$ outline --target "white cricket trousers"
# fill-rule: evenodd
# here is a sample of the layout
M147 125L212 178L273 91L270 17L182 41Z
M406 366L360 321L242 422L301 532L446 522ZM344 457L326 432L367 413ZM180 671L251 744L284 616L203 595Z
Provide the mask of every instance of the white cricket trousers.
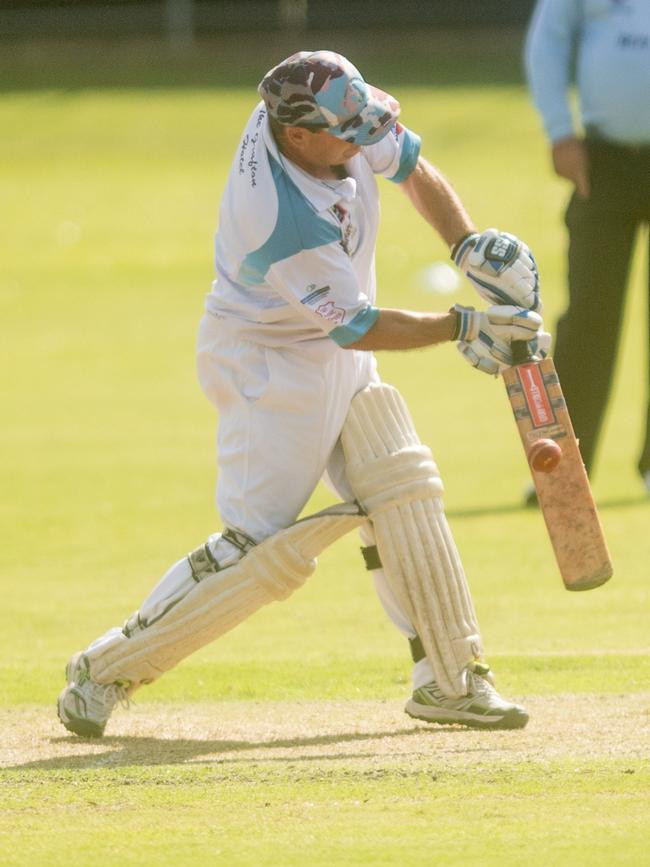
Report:
M295 522L321 478L345 501L355 499L345 474L345 462L339 438L353 396L372 382L379 382L373 353L341 349L327 337L312 347L270 347L243 340L227 319L206 313L200 323L197 345L197 373L202 390L219 411L217 443L218 476L217 485L217 506L225 526L239 529L260 541ZM416 633L380 570L373 570L374 583L381 602L391 620L406 637L413 638ZM433 678L418 663L417 687Z

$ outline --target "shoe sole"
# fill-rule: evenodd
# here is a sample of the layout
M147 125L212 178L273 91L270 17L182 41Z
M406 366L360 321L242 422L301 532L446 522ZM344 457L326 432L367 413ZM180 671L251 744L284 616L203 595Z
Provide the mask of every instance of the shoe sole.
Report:
M405 706L405 713L412 718L429 723L445 725L454 724L472 728L499 730L523 729L530 718L523 710L497 717L483 717L473 714L465 714L461 712L447 711L419 704L410 699Z

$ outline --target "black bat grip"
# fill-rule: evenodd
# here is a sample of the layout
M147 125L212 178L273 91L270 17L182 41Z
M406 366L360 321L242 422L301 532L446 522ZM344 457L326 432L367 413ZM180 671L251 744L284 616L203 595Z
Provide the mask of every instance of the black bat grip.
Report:
M529 342L520 340L512 342L511 346L513 358L513 363L516 365L525 364L534 360L533 354L531 351Z

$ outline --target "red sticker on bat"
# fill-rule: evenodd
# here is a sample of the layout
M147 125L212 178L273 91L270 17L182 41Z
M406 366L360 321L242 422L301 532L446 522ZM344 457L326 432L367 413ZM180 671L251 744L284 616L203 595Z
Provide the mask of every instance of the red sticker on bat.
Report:
M545 427L555 422L556 418L547 393L539 367L535 364L526 364L517 366L517 372L534 428Z

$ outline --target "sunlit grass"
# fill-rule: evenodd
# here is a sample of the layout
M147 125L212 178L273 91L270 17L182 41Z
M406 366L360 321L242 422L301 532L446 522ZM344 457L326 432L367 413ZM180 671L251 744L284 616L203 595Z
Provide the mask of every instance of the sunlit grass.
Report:
M0 687L4 706L53 705L68 655L131 613L167 566L217 529L213 412L198 391L193 366L194 336L212 274L212 239L219 198L242 124L255 103L254 87L168 80L161 62L110 87L89 84L87 70L72 87L73 61L68 56L65 88L53 79L35 90L10 89L0 95L0 294L2 394L0 437L2 628L0 632ZM594 758L593 762L487 769L436 776L432 767L402 765L360 777L355 765L328 776L326 765L276 764L274 771L243 761L240 775L221 777L210 767L138 769L132 773L27 770L3 777L2 857L8 864L112 863L329 863L641 864L648 779L622 763ZM626 692L642 694L648 683L648 504L634 470L645 397L643 272L640 256L635 265L617 382L594 485L616 568L611 584L587 594L563 591L539 514L518 508L528 473L501 383L472 371L451 347L381 356L380 373L404 392L423 441L430 443L443 474L450 519L471 583L489 654L504 692L519 696ZM380 610L352 536L325 553L316 575L288 602L270 607L142 693L142 703L238 700L400 699L409 693L409 650ZM480 226L494 225L521 234L535 250L541 270L549 326L564 304L564 236L560 213L567 190L550 174L544 142L522 83L510 79L476 85L459 73L452 86L413 84L414 63L404 72L395 58L382 72L399 87L404 122L422 134L425 154L448 174ZM393 186L382 182L383 222L377 256L382 304L443 310L456 301L477 302L467 284L453 297L426 293L418 279L419 270L448 253ZM323 507L329 497L318 489L309 507ZM445 60L464 62L444 43ZM118 74L100 65L96 76ZM30 71L25 58L13 68Z

